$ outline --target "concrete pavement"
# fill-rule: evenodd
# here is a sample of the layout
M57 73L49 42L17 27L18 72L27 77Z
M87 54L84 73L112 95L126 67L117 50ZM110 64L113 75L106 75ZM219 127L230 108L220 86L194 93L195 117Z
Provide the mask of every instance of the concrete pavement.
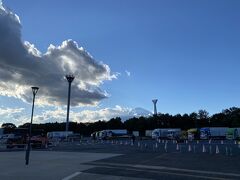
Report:
M10 150L12 152L0 152L0 179L3 180L23 180L35 179L38 180L42 179L46 180L50 179L69 180L89 180L100 179L123 180L163 179L171 180L180 179L213 179L217 180L228 179L240 179L240 150L238 144L227 141L212 142L210 145L208 141L181 143L178 151L176 148L176 144L171 141L167 142L167 151L166 148L166 143L158 143L156 147L156 141L149 140L145 141L141 141L140 147L138 142L133 145L126 141L122 141L114 142L110 141L102 142L94 142L90 141L82 142L63 142L44 151L38 150L31 151L30 162L30 166L25 166L25 151ZM220 154L216 154L214 148L218 144ZM204 144L207 152L201 152ZM189 152L189 144L193 149ZM210 149L212 146L212 152Z
M63 179L76 172L83 171L95 166L90 165L83 164L85 163L111 157L118 156L118 154L93 153L89 153L73 152L70 153L66 152L61 152L39 151L32 151L30 157L30 163L27 167L25 164L25 151L20 151L18 152L0 152L0 180L16 180L14 179L22 180L55 180L59 180Z

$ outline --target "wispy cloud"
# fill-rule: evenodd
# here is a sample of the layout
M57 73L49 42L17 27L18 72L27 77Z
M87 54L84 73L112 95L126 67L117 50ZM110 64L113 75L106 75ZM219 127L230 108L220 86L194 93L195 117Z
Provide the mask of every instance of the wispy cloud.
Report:
M39 86L40 88L37 99L38 104L47 105L61 105L66 104L67 99L67 82L63 76L70 73L75 75L76 77L72 85L72 97L71 102L73 106L86 105L95 105L103 99L108 97L108 93L99 87L106 81L112 80L117 78L117 74L111 73L110 67L102 62L96 61L84 48L79 46L74 40L67 40L58 46L50 45L46 53L41 53L34 45L27 41L22 41L21 32L21 25L19 17L4 7L0 1L0 47L1 51L0 56L0 95L16 97L26 102L31 102L31 86Z

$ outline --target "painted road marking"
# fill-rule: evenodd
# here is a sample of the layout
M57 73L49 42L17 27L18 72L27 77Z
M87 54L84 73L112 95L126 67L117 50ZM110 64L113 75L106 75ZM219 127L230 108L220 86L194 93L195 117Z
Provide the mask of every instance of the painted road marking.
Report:
M75 177L82 173L83 172L76 172L68 176L63 178L62 180L70 180Z
M153 169L158 170L170 170L174 171L189 172L193 173L208 174L216 175L231 176L240 177L240 174L232 173L226 173L220 172L210 171L196 170L186 169L178 168L174 168L161 166L157 166L141 165L134 165L134 167L141 168Z
M147 170L147 172L157 173L161 174L165 174L179 176L191 177L196 178L208 179L217 180L226 180L226 178L216 177L212 177L204 175L198 175L190 174L174 172L159 171L153 170ZM145 170L143 169L137 169L129 167L125 167L127 168L122 168L122 170L129 170L141 172L146 172L146 168ZM113 169L116 169L120 167L105 166L107 165L103 166L105 165L101 166L102 167Z
M151 170L162 170L175 171L189 173L193 173L204 174L204 175L208 174L217 176L225 176L240 177L240 174L235 173L231 173L217 172L213 171L195 170L179 168L176 168L161 166L142 165L125 164L115 163L105 163L97 162L95 163L90 163L93 165L117 166L123 167L138 168L143 168Z

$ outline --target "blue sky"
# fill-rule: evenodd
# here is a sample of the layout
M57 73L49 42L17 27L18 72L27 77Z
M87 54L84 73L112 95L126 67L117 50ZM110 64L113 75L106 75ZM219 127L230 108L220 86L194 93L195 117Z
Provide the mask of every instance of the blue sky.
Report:
M23 0L4 0L4 4L20 17L22 40L31 42L40 52L45 53L50 44L60 46L64 40L71 39L75 41L92 55L96 61L102 62L110 67L112 74L120 73L116 79L101 82L100 88L108 93L110 97L99 101L99 106L74 108L76 112L87 109L94 110L105 108L115 108L117 104L123 108L130 108L141 107L151 111L153 110L151 99L158 98L158 112L175 114L180 113L189 113L204 108L212 114L233 106L239 106L240 98L239 62L240 52L240 10L240 1L236 0L203 0L199 1L157 0L101 0L76 1L50 0L33 1ZM1 106L6 107L12 107L14 103L19 108L24 106L26 112L30 105L10 97L1 96ZM43 112L51 107L41 107ZM126 72L130 72L130 77Z

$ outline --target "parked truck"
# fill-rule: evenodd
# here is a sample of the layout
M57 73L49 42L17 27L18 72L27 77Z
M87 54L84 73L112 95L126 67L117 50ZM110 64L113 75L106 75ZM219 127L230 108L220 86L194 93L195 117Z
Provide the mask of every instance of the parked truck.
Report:
M234 139L238 139L239 136L237 128L228 128L227 130L226 139L233 140Z
M125 137L129 137L126 129L107 129L109 130L104 130L96 132L95 132L91 134L92 138L94 137L98 139L104 139L102 140L108 139L121 138Z
M152 138L155 139L166 139L167 137L168 129L164 128L166 129L157 128L159 129L154 129L152 132Z
M65 138L71 135L73 135L73 131L67 131L69 132L63 131L51 131L53 132L48 132L47 135L48 139L51 140L60 140L67 139Z
M199 139L199 129L195 128L191 128L193 129L189 129L187 132L188 140L192 141L191 140Z
M181 133L181 129L175 128L174 129L164 128L166 129L162 128L163 129L159 128L158 129L154 129L152 132L152 138L155 139L175 139L179 138Z
M179 139L181 134L181 129L169 129L167 134L167 138L170 139Z
M206 128L201 128L200 131L200 138L203 139L226 139L227 129L229 128L225 127L212 127L208 128L204 127Z
M29 132L28 128L16 128L13 133L12 135L7 138L6 143L5 143L7 148L12 148L16 147L20 148L24 148L28 142L29 138ZM31 141L30 139L31 147L34 148L45 148L48 142L47 138L43 130L39 129L33 129L32 132Z
M205 128L200 128L200 139L204 140L208 139L210 135L210 131L209 127L203 127Z
M236 128L238 132L238 137L236 139L240 140L240 128L238 127Z

